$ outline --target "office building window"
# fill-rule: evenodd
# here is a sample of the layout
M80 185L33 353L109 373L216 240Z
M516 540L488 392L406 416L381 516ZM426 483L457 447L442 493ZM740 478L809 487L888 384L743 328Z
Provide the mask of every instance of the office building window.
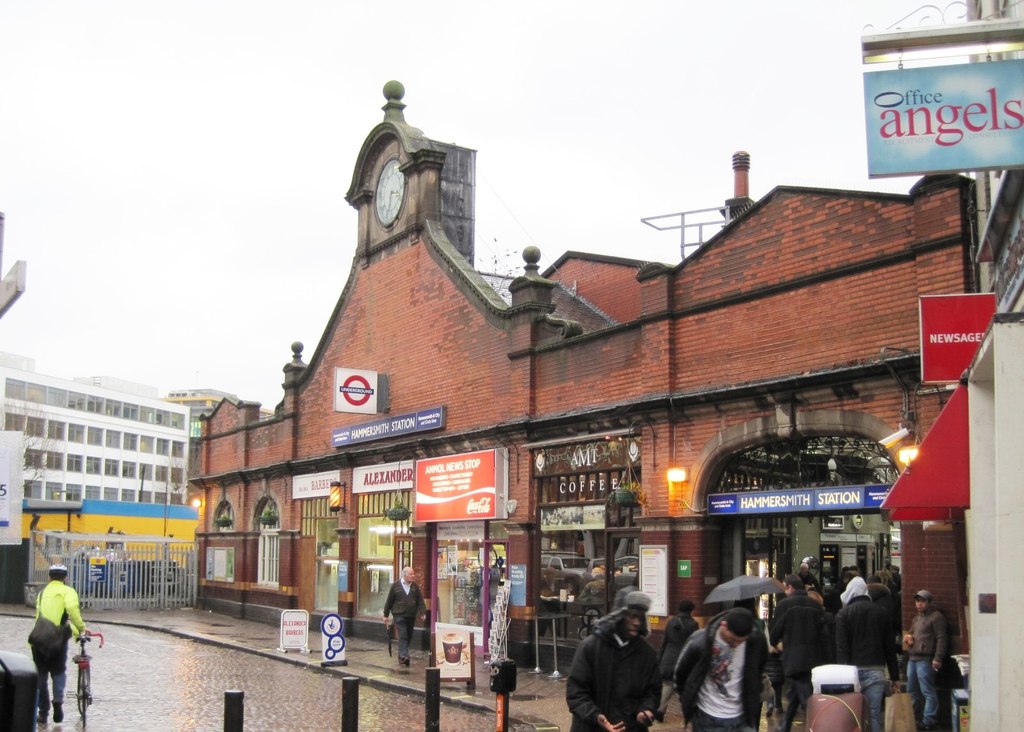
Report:
M123 502L135 502L135 489L126 489L122 488L120 492L120 500Z
M67 442L84 443L85 441L85 426L78 424L71 423L68 425L67 436Z
M138 463L139 475L140 479L147 480L153 480L153 465L144 463Z
M48 500L64 500L63 484L58 482L52 482L46 481L46 496Z
M43 498L43 486L42 481L36 480L26 481L24 487L24 496L28 498L41 499Z
M105 402L105 414L109 416L120 417L122 416L122 402L118 400L106 399Z
M5 396L12 399L24 400L26 392L26 382L8 378L5 385Z
M153 453L154 444L154 440L152 436L142 435L141 434L139 444L139 452Z
M163 483L167 482L168 476L168 470L167 466L157 465L155 468L155 481Z
M114 487L103 487L103 499L110 501L116 501L118 498L118 489ZM87 490L90 488L94 488L94 486L91 486L87 488Z
M157 438L156 443L156 453L160 455L168 455L170 450L170 440L163 438Z
M44 452L40 450L28 448L25 452L25 467L42 469L45 463Z
M52 470L64 470L64 454L59 452L47 451L46 454L46 468Z
M63 421L51 420L47 424L47 438L55 440L64 440L65 438L66 425Z
M104 475L118 477L120 465L118 460L106 459L104 462Z
M124 450L129 450L136 451L138 446L138 436L137 434L125 432L123 436L122 446Z
M122 477L127 478L136 478L136 462L124 461L122 464Z
M121 445L121 435L120 431L112 430L107 429L106 433L105 442L107 448L119 449Z
M42 418L29 416L27 417L24 431L26 436L39 437L43 437L45 433L45 420Z
M101 458L93 456L86 456L86 473L98 475L101 474L101 470L102 462Z
M98 486L86 486L85 491L85 499L98 500L101 498L101 488Z
M54 387L47 387L46 392L46 404L63 408L67 406L67 390Z
M82 500L82 486L80 485L68 484L65 488L65 500L72 501L78 501Z
M152 503L152 492L147 490L142 490L139 494L139 503Z
M88 427L87 432L87 443L91 445L100 446L103 444L103 430L100 428L92 427Z
M98 414L103 414L103 398L101 397L90 395L86 395L86 411Z
M184 451L185 443L180 441L172 441L171 456L176 458L180 458L184 457Z
M66 459L66 470L69 472L82 472L83 468L83 455L69 454Z
M179 486L183 484L184 480L184 472L182 468L178 467L172 467L170 471L170 482L174 485Z
M24 415L7 412L5 415L5 429L11 431L24 431L25 421L25 417Z

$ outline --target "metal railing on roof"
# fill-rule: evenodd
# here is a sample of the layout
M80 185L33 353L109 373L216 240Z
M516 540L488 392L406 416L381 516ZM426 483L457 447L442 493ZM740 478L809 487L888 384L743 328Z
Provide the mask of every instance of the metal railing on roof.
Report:
M729 206L714 207L641 218L641 222L659 231L680 230L680 258L684 259L702 246L705 242L731 221L731 210Z

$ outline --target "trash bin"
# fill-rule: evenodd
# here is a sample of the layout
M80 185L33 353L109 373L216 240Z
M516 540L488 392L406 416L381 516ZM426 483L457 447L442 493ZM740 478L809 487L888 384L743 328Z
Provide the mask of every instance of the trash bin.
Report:
M29 732L35 728L36 699L38 675L32 659L24 655L6 651L0 653L0 729L15 732Z

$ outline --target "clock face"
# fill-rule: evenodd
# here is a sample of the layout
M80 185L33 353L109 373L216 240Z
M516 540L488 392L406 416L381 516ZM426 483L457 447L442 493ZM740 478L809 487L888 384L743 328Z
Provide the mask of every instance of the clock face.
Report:
M381 171L377 185L375 199L375 207L378 218L383 225L388 226L394 222L398 215L404 197L405 181L404 175L399 169L399 162L396 158L388 161Z

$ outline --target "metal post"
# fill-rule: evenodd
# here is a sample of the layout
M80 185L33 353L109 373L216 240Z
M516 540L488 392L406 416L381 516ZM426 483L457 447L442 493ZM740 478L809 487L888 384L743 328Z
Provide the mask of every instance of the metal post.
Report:
M426 672L425 695L425 732L440 732L440 667L427 667Z
M539 624L539 619L535 614L534 620L535 642L535 667L531 673L540 674L543 672L539 664L539 632L538 628Z
M244 719L244 691L238 690L229 690L224 692L224 732L242 732Z
M342 680L342 732L358 732L359 702L359 678L355 677L344 677Z
M507 693L498 693L496 696L496 732L508 732L509 728L509 699L510 695Z
M549 678L558 679L564 678L558 669L558 665L557 624L556 618L552 617L552 641L554 657L554 670L549 676Z

